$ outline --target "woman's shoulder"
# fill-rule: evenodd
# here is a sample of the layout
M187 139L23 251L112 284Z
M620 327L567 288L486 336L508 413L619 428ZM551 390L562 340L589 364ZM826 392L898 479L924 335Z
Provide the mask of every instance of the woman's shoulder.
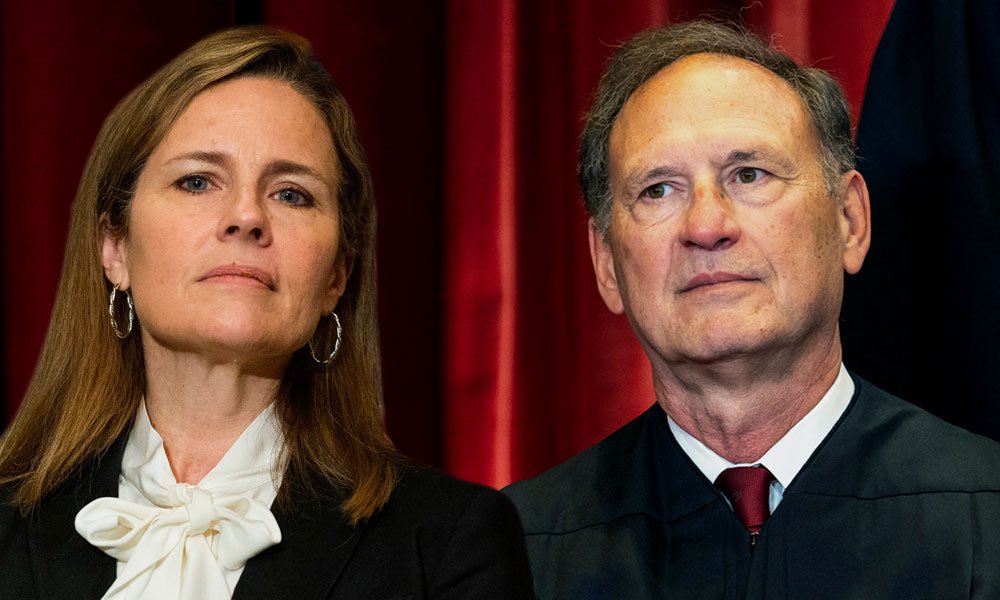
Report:
M440 521L442 525L464 518L500 519L504 521L515 520L520 530L516 510L513 505L504 495L490 487L461 480L430 467L408 462L401 466L398 482L387 504L378 515L377 520L397 513L411 520L415 519L430 522Z
M10 581L10 585L15 585L14 576L19 570L26 572L28 555L28 517L13 502L13 497L17 487L8 483L0 483L0 550L0 581Z
M457 479L432 468L413 464L403 464L398 482L388 502L364 527L365 531L355 557L363 564L393 564L391 574L384 573L378 585L386 587L386 598L391 590L424 590L414 596L432 598L454 593L455 597L510 599L533 599L528 561L519 517L511 501L494 489ZM370 578L365 589L372 592ZM372 593L367 597L382 597Z
M15 493L17 488L15 484L8 482L0 482L0 530L5 529L16 523L23 522L25 518L20 508L14 504L14 499Z

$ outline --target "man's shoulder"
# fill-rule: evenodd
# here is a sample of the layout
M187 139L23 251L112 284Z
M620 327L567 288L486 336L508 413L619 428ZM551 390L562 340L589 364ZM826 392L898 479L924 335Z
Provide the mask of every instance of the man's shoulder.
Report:
M502 490L517 506L527 534L538 533L564 533L608 520L627 512L643 512L648 505L642 501L651 494L642 489L649 483L651 468L665 468L658 460L657 446L660 442L654 432L663 425L658 406L655 405L599 442L560 464L535 477L512 484Z
M856 376L857 396L842 421L816 454L813 465L824 471L837 464L855 466L841 480L876 496L903 493L1000 491L1000 443L950 424L919 407L882 390Z
M537 494L546 495L554 491L564 491L569 487L585 485L585 481L597 478L599 471L603 470L609 461L620 455L621 450L634 444L640 433L645 419L650 418L647 411L613 432L596 444L587 448L565 461L532 478L514 483L501 491L516 499L524 496Z
M945 421L924 409L882 390L874 385L860 379L860 394L866 402L859 402L863 418L869 423L861 443L872 443L880 439L891 445L894 452L910 454L916 451L944 456L955 460L1000 459L1000 442L975 434ZM996 462L984 464L993 473L1000 474Z

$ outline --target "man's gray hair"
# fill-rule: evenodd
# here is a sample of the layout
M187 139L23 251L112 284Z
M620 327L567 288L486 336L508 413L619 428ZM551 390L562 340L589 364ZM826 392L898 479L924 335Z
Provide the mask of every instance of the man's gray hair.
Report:
M743 29L709 21L692 21L668 27L646 30L624 44L613 56L601 78L595 98L587 117L581 142L578 176L586 207L601 232L606 234L610 225L612 198L609 177L609 141L612 127L626 101L641 85L678 59L695 54L710 53L737 57L764 67L788 83L805 104L819 142L819 159L829 195L836 196L841 175L855 168L855 151L853 143L849 108L841 88L828 73L820 69L799 67L793 59L771 47L755 35Z

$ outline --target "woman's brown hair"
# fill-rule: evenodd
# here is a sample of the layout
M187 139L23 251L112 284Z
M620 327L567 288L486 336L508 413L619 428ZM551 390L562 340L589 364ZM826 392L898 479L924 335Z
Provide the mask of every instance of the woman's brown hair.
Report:
M108 116L93 147L73 206L67 247L53 315L38 365L18 413L0 442L0 482L14 485L13 502L27 513L89 463L98 459L129 429L146 386L141 344L137 332L122 341L110 329L107 308L110 287L100 263L100 243L105 235L128 238L129 211L137 179L151 153L193 98L212 85L238 77L261 77L289 83L318 109L328 125L338 160L338 205L340 213L340 243L337 260L343 260L351 276L336 309L345 333L338 355L326 368L314 363L305 347L294 353L274 403L284 432L287 463L278 500L282 505L321 497L327 489L342 499L342 509L354 523L366 519L384 505L395 484L399 459L384 429L375 288L375 212L372 185L360 139L349 106L302 37L272 28L255 26L227 29L203 39L166 65L126 97ZM336 325L324 317L313 338L329 340L336 336Z

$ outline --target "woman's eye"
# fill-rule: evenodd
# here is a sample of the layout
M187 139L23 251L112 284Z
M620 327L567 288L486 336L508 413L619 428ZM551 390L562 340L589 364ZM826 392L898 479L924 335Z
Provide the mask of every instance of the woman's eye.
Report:
M673 188L669 184L663 183L658 183L648 187L642 192L642 196L652 199L659 199L663 198L672 192Z
M763 178L765 173L762 169L756 168L745 167L739 169L736 174L738 182L746 184L753 183Z
M281 202L293 205L306 205L310 203L310 200L308 196L302 192L291 188L287 188L279 191L275 194L275 198Z
M199 193L207 191L210 187L210 183L206 177L195 175L182 178L178 184L180 188L188 192L195 193Z

